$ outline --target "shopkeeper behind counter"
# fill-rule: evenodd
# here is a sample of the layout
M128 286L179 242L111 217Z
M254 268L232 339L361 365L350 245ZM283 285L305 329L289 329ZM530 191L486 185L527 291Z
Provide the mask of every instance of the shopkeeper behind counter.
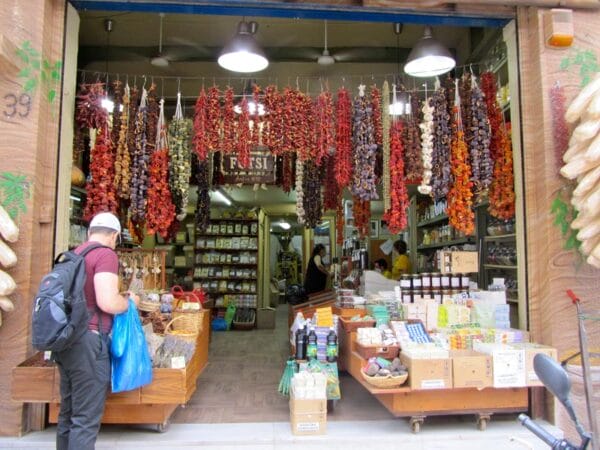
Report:
M407 254L407 245L405 241L401 240L396 240L393 245L394 249L397 254L394 260L392 268L392 279L396 280L400 279L401 275L410 273L412 272L411 265L409 258Z
M309 294L321 291L325 289L327 283L327 279L330 274L326 267L324 265L322 259L326 255L326 250L324 244L317 244L314 249L308 263L304 286L306 294Z

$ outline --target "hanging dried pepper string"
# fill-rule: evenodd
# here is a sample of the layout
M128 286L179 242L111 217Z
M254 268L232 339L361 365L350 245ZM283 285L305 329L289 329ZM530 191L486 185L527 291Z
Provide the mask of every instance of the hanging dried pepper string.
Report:
M208 128L209 128L208 117L209 110L208 99L204 88L202 88L195 104L193 126L193 143L194 151L201 162L207 159L209 151L209 147Z
M354 196L363 200L374 200L378 198L376 187L375 167L377 146L374 139L374 131L370 103L365 94L365 85L359 85L359 95L355 98L354 105L353 130L353 164L354 170L351 187L351 191Z
M485 96L491 132L490 152L494 163L493 176L489 191L489 212L494 217L505 220L513 218L515 213L515 201L512 146L503 119L501 109L496 99L497 87L494 73L486 72L481 75L481 86Z
M390 97L389 85L386 79L383 84L382 90L383 104L382 108L384 112L382 119L382 145L383 161L382 170L383 190L384 212L391 208L390 190L390 115L389 113Z
M370 235L370 220L371 216L370 209L370 201L361 200L361 199L353 195L353 210L354 224L357 229L360 238L363 239Z
M566 109L566 97L565 99L564 89L558 81L557 81L550 90L550 98L551 104L554 145L556 169L557 173L564 164L563 156L568 147L570 132L565 117Z
M169 186L169 152L166 126L164 118L164 99L160 99L159 118L157 125L158 132L155 150L150 154L149 185L147 193L146 229L150 235L157 233L164 238L168 238L171 225L175 218L176 213L175 206L172 201L171 192Z
M259 146L261 142L262 118L263 117L260 113L261 111L259 107L260 103L261 87L254 83L253 88L253 101L254 107L252 111L250 111L252 116L251 142L251 146L255 148Z
M250 149L251 141L250 118L249 107L247 99L244 97L241 103L241 112L238 117L236 147L237 155L239 166L246 169L250 166Z
M390 233L395 234L399 233L405 229L408 224L407 211L409 204L408 193L405 180L404 165L404 152L403 143L404 125L402 120L398 119L392 125L390 132L390 175L391 179L390 196L390 208L385 211L383 218L387 223Z
M296 154L289 152L282 154L282 177L281 184L282 190L286 193L290 193L294 185L294 169L295 165L294 156Z
M432 105L434 109L434 130L435 130L433 151L432 156L432 191L434 200L439 201L446 198L450 187L451 178L450 163L450 147L451 139L450 118L447 109L447 105L446 90L439 86L432 97Z
M207 106L206 121L207 119L206 136L206 144L210 150L214 152L220 150L221 140L221 134L222 118L220 100L220 91L217 85L212 85L208 91Z
M278 91L276 86L270 85L265 90L265 95L264 99L265 107L265 120L263 120L265 125L263 129L262 136L263 145L269 148L272 153L276 155L281 154L281 134L277 134L278 123L280 123L282 113L281 108L281 104Z
M234 152L236 148L235 116L234 107L234 89L228 86L225 91L225 95L223 111L223 130L222 151L226 154Z
M208 160L204 161L199 161L196 155L192 154L192 163L196 166L195 175L195 179L198 190L195 214L195 221L196 227L199 232L205 232L210 222L210 206L211 206L209 193L210 189L210 165Z
M338 92L337 97L336 114L337 118L336 127L336 142L335 165L335 178L341 190L348 185L352 178L352 105L348 91L342 87Z
M407 120L406 126L404 132L404 147L405 169L405 179L408 184L416 184L420 183L423 170L420 138L419 119L420 110L418 96L415 92L410 92L411 106L411 113Z
M373 118L374 136L375 142L378 147L382 147L383 143L382 115L382 104L381 93L376 85L372 85L370 93Z
M303 172L303 205L305 213L305 223L308 228L316 228L322 217L321 181L320 173L320 169L311 158L304 163Z
M79 128L96 129L107 127L108 114L107 110L103 107L101 101L105 96L104 86L103 83L95 83L93 84L82 84L76 99L76 122Z
M316 145L314 147L316 151L312 156L318 167L327 159L330 151L334 147L333 110L333 103L331 94L328 91L320 92L316 103L316 107L315 136Z
M454 118L452 128L451 159L451 167L453 178L453 183L447 197L447 212L450 226L451 226L468 236L473 234L475 226L472 197L473 197L472 190L473 184L471 180L471 168L468 161L469 159L468 148L465 139L461 116L460 97L457 91L455 100L454 113Z
M94 215L100 212L108 212L117 213L118 206L114 183L114 155L111 149L111 143L108 128L108 124L103 128L98 129L94 145L91 151L90 172L90 179L86 185L87 198L83 216L85 220L91 220Z
M491 158L490 151L491 136L486 104L481 90L477 84L473 75L471 85L471 119L470 126L472 133L472 140L468 140L471 160L473 188L473 192L477 202L483 201L488 195L488 190L492 181L493 167L493 162Z
M323 205L325 210L335 210L337 207L338 199L340 190L335 179L335 161L333 155L329 155L326 159L324 174L324 182Z
M128 85L125 85L124 94L122 99L123 111L120 117L120 126L118 138L115 165L115 185L117 197L122 200L129 200L131 176L130 168L131 160L128 145L129 116L130 106L130 89Z

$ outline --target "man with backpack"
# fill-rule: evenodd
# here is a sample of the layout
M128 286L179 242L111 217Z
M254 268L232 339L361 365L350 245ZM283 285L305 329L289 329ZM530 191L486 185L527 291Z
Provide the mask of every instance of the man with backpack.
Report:
M114 250L120 237L121 229L119 221L115 215L106 212L95 215L89 225L88 240L74 250L75 255L84 255L85 267L85 280L83 291L90 318L82 335L66 348L59 351L53 351L53 357L57 364L60 374L61 403L57 427L57 450L83 450L94 449L104 410L105 402L111 380L110 343L113 315L127 311L128 307L128 298L119 294L118 273L118 257ZM129 292L129 296L137 304L140 298Z

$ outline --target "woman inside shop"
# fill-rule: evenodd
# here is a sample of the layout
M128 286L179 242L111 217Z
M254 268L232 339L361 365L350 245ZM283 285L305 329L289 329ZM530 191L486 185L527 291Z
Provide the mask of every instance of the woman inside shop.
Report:
M324 244L317 244L314 248L308 264L304 286L306 294L309 294L321 291L325 289L329 272L323 264L322 258L326 255L326 250Z
M411 264L407 254L407 245L405 241L401 240L396 240L393 245L395 251L397 255L393 262L391 278L399 281L401 275L411 273Z
M384 258L380 258L374 262L374 270L379 273L383 276L387 278L392 278L392 274L391 273L388 269L388 264L386 260Z

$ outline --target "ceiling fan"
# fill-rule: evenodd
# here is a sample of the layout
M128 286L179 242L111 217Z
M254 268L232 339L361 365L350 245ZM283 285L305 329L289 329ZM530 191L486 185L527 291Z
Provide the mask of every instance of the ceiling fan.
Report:
M322 54L317 58L317 62L319 65L326 66L331 65L335 63L335 58L330 55L327 45L328 45L327 19L324 22L324 48Z
M150 62L153 66L158 67L164 68L169 66L169 59L162 53L163 33L163 25L164 13L160 13L159 40L158 54L152 58Z

